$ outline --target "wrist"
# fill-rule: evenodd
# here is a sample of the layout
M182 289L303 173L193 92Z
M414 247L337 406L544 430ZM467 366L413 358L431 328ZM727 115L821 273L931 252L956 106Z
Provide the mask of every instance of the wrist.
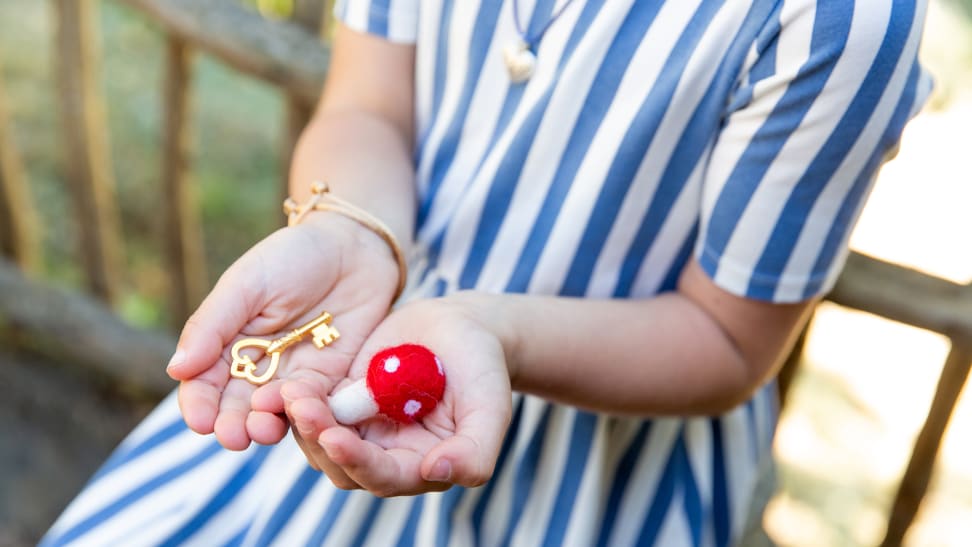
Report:
M397 287L391 302L396 301L404 289L407 281L407 266L403 249L395 235L385 223L367 211L347 201L332 195L327 184L316 180L311 186L311 197L300 205L291 198L286 199L283 204L283 209L288 218L288 226L298 226L309 214L320 212L328 212L335 213L353 221L383 240L395 261L399 273Z
M473 321L495 337L502 347L511 384L515 386L520 362L521 330L517 327L515 306L521 297L516 295L496 294L469 290L457 292L447 297L462 308L463 312Z
M300 224L292 226L285 229L304 232L308 240L315 246L327 241L326 247L340 248L340 254L333 257L340 265L344 274L351 274L354 268L367 268L381 273L382 287L389 286L389 296L395 291L400 277L399 269L394 256L380 236L354 220L340 213L331 211L315 211L305 217ZM387 285L383 282L387 275Z

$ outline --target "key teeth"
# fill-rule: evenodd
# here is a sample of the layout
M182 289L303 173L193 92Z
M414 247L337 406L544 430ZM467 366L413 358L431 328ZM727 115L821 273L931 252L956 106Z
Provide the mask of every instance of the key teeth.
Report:
M312 330L313 340L314 345L319 349L322 349L326 346L332 343L340 337L340 333L334 328L326 324Z

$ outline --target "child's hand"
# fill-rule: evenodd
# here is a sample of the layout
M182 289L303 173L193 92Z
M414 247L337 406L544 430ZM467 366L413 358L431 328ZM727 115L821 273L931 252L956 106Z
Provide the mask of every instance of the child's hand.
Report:
M276 377L283 378L293 374L314 375L320 383L335 383L346 377L351 360L370 333L387 312L398 283L398 270L392 255L382 239L351 219L332 213L314 213L298 226L282 229L253 247L229 268L185 326L168 372L172 378L180 380L179 402L186 423L194 431L205 434L213 432L224 447L241 451L253 441L268 444L281 440L288 430L279 393L279 379L260 387L229 376L231 346L241 337L275 338L327 310L334 318L332 324L340 333L339 340L319 351L308 341L291 346L283 354Z
M350 379L363 378L371 356L385 348L411 342L425 346L439 357L445 370L446 384L444 397L432 412L419 422L403 425L378 417L352 427L337 425L326 403L333 386L312 377L287 381L281 389L288 415L295 427L295 436L312 466L325 472L339 488L364 488L379 496L410 495L445 489L452 485L477 486L490 479L511 415L511 388L504 350L496 333L472 312L469 299L461 296L413 302L390 315L365 343L351 368Z

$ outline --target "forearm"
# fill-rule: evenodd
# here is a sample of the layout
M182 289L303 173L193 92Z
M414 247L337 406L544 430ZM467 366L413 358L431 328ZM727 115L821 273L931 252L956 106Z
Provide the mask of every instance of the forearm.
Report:
M510 319L507 345L515 348L508 357L513 389L593 410L641 415L712 414L733 406L744 398L755 384L754 374L744 358L714 323L689 300L674 292L645 300L592 300L514 296L498 296L502 316Z
M335 32L328 79L320 106L298 142L290 172L291 196L299 203L308 198L311 183L316 180L326 181L334 195L363 209L382 221L392 230L403 247L407 247L412 238L416 203L412 155L414 127L414 47L390 43L380 38L351 30L339 24Z
M330 110L325 106L310 123L297 144L291 169L290 182L291 195L299 204L308 198L311 181L320 180L327 182L333 194L364 209L387 224L403 246L407 247L412 237L415 206L414 170L412 163L410 139L404 136L399 128L381 117L363 110L348 109Z
M495 332L505 348L512 386L516 390L592 410L633 415L709 415L723 412L744 401L776 371L812 307L812 301L789 306L746 301L728 294L731 301L707 301L692 282L684 282L677 291L645 299L589 299L468 293L457 295L489 329ZM732 309L731 317L720 315Z

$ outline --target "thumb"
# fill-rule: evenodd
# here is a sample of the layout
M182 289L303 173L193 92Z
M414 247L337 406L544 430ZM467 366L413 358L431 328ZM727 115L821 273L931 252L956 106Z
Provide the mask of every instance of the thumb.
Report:
M421 463L421 475L426 480L436 482L448 482L467 487L474 487L482 485L490 479L493 473L505 433L509 425L511 412L504 412L499 409L489 409L483 408L472 412L465 416L459 424L455 435L445 439L430 450Z
M213 289L187 321L180 335L176 350L167 367L167 372L174 380L188 380L208 369L219 359L224 349L237 335L250 320L258 307L259 299L255 297L262 293L253 277L244 273L246 270L235 265L222 275Z

